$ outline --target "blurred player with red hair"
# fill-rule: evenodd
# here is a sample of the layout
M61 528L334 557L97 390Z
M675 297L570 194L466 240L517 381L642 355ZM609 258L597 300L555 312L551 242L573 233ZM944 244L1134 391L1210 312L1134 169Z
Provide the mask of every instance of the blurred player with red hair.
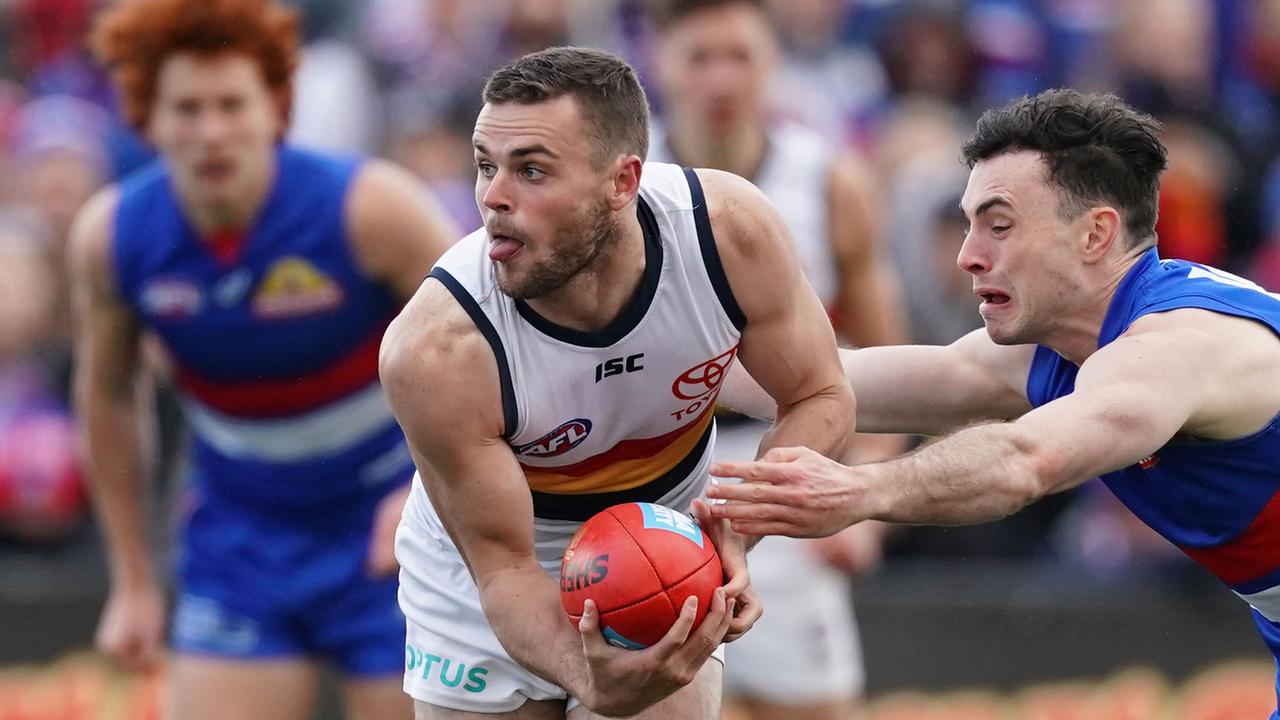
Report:
M136 670L154 666L164 632L164 601L145 530L144 427L136 389L140 332L152 331L167 349L192 435L188 504L182 535L167 703L170 717L309 717L320 659L332 663L345 678L350 718L402 717L411 712L400 688L405 626L398 610L391 543L414 467L377 379L377 351L386 326L455 234L410 175L386 163L306 153L283 144L299 47L297 13L265 0L133 0L115 5L96 19L93 49L111 71L127 119L158 150L160 161L98 194L81 212L73 232L71 256L78 319L76 397L88 443L92 486L109 550L113 585L96 638L100 648Z

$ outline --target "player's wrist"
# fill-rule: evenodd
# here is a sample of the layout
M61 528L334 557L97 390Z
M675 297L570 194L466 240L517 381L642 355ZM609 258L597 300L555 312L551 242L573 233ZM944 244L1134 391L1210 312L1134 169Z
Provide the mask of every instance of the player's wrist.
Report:
M892 491L894 487L884 462L847 467L845 471L847 481L850 487L851 504L840 509L845 528L865 520L874 520L889 521L896 503Z

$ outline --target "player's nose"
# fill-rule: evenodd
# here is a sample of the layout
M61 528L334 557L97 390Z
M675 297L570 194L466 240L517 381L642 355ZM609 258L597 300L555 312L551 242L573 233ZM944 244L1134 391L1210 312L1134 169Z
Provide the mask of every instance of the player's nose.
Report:
M975 275L979 275L990 271L991 267L990 254L975 233L971 231L965 237L957 256L956 264L960 269Z
M503 170L498 170L492 177L488 179L487 184L483 189L481 200L483 207L496 212L510 212L513 207L513 203L510 191L510 184Z

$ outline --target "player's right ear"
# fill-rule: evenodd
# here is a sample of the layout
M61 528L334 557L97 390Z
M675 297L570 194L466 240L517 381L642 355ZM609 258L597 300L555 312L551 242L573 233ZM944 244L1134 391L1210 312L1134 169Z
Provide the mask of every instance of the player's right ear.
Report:
M639 192L640 183L643 167L643 161L635 154L619 155L610 170L612 185L609 200L610 207L615 211L620 211L630 203Z

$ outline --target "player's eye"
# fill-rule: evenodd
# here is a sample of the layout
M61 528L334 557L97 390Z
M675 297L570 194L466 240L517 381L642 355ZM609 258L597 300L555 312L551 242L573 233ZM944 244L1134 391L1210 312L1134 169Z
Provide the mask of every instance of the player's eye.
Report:
M491 163L484 161L477 161L476 166L480 175L486 178L492 178L496 173L496 167Z
M525 166L521 171L522 176L529 180L538 180L544 177L546 173L541 169L531 166Z

